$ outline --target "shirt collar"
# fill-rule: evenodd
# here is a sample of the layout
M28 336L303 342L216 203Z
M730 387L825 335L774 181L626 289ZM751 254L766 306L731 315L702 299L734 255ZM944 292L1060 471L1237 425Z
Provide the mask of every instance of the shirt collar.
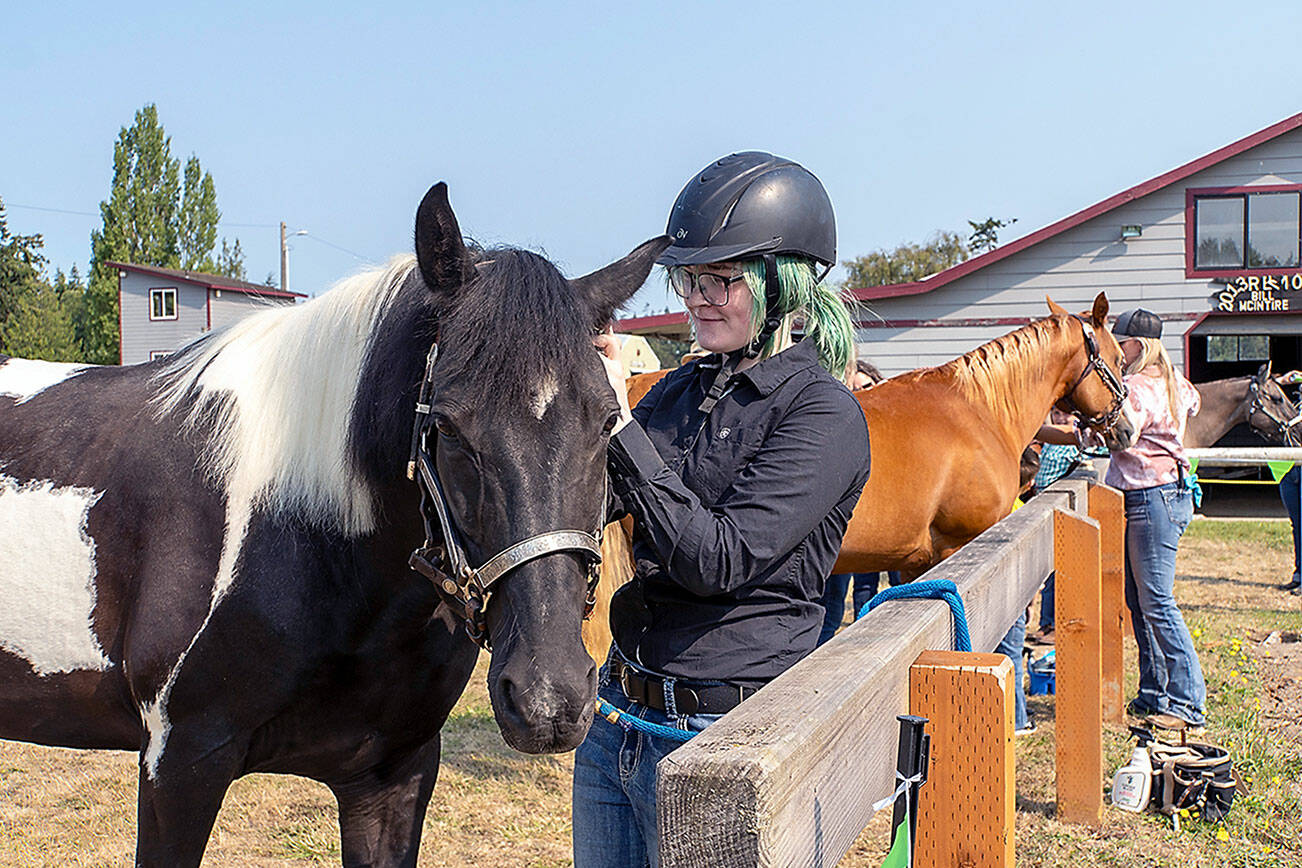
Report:
M805 339L741 372L738 376L745 377L761 395L769 395L783 383L797 373L806 369L819 366L816 341Z

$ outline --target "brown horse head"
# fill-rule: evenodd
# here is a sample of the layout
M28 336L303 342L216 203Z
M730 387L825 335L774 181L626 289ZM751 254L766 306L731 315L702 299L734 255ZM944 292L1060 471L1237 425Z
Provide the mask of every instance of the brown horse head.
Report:
M1046 298L1053 316L1067 317L1079 323L1080 346L1076 357L1067 368L1065 388L1060 402L1078 418L1083 426L1101 435L1109 451L1123 450L1132 446L1139 432L1126 409L1125 397L1126 391L1122 381L1125 354L1107 326L1108 303L1105 293L1099 292L1090 311L1077 315L1071 314L1051 299Z

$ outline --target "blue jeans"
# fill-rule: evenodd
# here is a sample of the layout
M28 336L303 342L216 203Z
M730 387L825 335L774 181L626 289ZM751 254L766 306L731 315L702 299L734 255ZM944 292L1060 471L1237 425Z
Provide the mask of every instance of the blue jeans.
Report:
M658 865L658 835L656 809L656 768L658 761L683 743L627 730L598 716L575 755L572 800L574 868L635 868ZM673 716L629 701L619 686L610 682L608 664L600 670L597 694L608 702L650 722L700 732L722 715Z
M995 652L1009 657L1015 670L1015 730L1025 729L1029 720L1027 712L1024 678L1024 662L1023 651L1026 633L1026 615L1024 609L1005 636L995 648Z
M1039 621L1039 627L1046 629L1053 628L1055 623L1055 583L1056 571L1050 573L1041 592L1041 605Z
M871 573L835 574L828 577L821 602L825 609L825 616L817 645L821 645L830 639L841 625L844 615L844 604L849 585L853 578L853 592L852 596L853 614L856 619L863 608L878 592L881 573L876 571ZM898 578L898 573L890 570L892 585Z
M1300 537L1300 522L1302 522L1302 505L1299 501L1302 476L1298 465L1294 465L1279 481L1279 493L1288 514L1291 526L1294 558L1294 572L1295 576L1302 571L1302 547Z
M1193 515L1192 491L1173 482L1155 487L1124 492L1126 521L1125 594L1138 647L1139 669L1138 704L1154 712L1169 713L1197 726L1205 723L1206 686L1192 638L1173 595L1178 541Z

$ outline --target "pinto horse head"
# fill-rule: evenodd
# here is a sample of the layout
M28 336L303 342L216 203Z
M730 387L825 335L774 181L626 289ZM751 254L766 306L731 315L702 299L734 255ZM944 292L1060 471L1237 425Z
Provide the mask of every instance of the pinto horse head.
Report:
M1133 445L1138 431L1126 408L1125 389L1122 380L1125 365L1123 351L1107 325L1108 301L1102 291L1096 297L1090 311L1077 315L1072 314L1050 299L1046 299L1053 315L1071 317L1079 322L1080 348L1072 364L1068 366L1066 387L1062 400L1073 410L1084 426L1100 434L1109 451L1123 450Z
M621 260L581 279L567 280L543 256L517 249L476 250L465 246L442 183L428 191L417 212L415 235L416 258L437 322L438 356L431 373L430 428L426 438L449 514L470 567L477 568L521 541L560 530L599 534L606 517L606 444L619 409L590 338L642 284L668 238L649 240ZM561 548L512 566L491 588L482 617L492 652L488 681L494 713L505 740L515 748L534 753L573 749L584 737L592 720L596 671L580 640L591 563L585 552Z

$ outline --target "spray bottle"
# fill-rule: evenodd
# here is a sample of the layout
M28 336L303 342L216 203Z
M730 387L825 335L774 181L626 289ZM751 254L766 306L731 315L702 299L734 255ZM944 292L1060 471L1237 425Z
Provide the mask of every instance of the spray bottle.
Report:
M1136 727L1130 727L1130 732L1137 737L1138 743L1133 752L1130 762L1118 770L1114 777L1111 799L1114 805L1124 810L1135 812L1143 812L1148 805L1151 793L1153 770L1148 744L1154 739L1150 731Z

